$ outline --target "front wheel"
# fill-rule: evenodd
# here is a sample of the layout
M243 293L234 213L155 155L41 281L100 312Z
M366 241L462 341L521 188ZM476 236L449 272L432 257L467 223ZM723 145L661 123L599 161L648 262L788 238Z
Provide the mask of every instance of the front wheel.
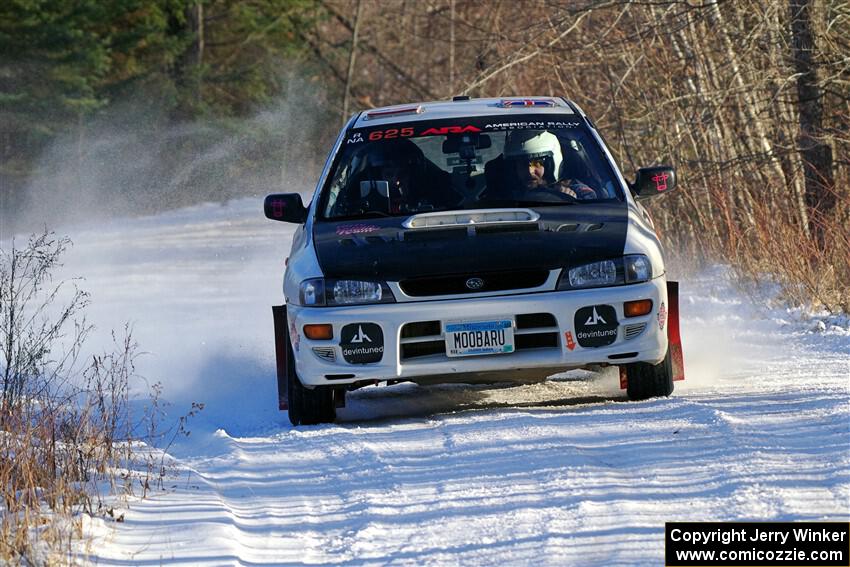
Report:
M655 365L647 363L635 363L626 365L627 383L627 395L630 400L643 400L655 397L665 397L670 395L674 388L672 367L670 350L668 349L666 356L660 363Z
M336 417L334 391L329 387L316 387L309 389L302 384L296 373L294 353L290 342L287 336L287 356L286 367L288 410L288 415L292 425L313 425L323 423L332 423Z

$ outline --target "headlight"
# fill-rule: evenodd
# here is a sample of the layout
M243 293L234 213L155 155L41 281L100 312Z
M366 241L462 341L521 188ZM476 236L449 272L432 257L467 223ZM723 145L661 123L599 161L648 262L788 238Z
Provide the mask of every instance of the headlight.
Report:
M309 306L354 305L377 303L395 303L394 297L386 284L382 282L351 280L340 280L316 278L303 281L300 285L300 305Z
M578 289L604 287L648 281L652 278L652 270L650 260L645 255L629 255L620 259L599 261L571 268L561 276L558 286L558 290Z
M381 301L382 295L382 288L380 283L373 282L350 280L339 280L334 283L333 288L333 299L335 303L342 304L375 303Z
M614 261L607 260L577 267L569 270L568 274L570 287L577 288L609 286L616 282L617 271Z

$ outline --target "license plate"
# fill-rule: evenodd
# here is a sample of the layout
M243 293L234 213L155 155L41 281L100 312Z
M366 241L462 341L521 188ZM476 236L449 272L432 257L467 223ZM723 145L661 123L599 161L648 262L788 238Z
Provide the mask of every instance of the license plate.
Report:
M514 351L514 338L513 321L509 319L486 321L451 321L445 323L446 354L450 357L468 356L510 353Z

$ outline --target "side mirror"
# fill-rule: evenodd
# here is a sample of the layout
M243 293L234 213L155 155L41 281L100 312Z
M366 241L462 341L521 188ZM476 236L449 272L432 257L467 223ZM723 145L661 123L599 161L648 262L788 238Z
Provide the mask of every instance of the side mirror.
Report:
M264 203L264 208L265 216L272 220L301 224L306 221L308 211L304 206L300 194L296 193L289 193L287 194L271 194L266 197Z
M635 195L636 199L641 200L657 195L672 191L676 186L676 176L675 169L671 166L664 165L646 168L642 168L637 171L636 179L631 188Z

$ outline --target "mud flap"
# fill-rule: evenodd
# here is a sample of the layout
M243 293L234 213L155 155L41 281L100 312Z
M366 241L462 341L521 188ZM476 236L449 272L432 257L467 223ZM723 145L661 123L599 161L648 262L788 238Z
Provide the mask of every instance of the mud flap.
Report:
M667 333L671 359L672 372L674 381L685 380L682 345L680 334L679 301L679 286L678 282L672 281L667 281L667 287L669 308Z
M272 306L274 325L277 378L279 410L288 410L287 382L287 368L288 360L287 337L288 329L286 305Z
M682 347L680 334L679 315L679 303L678 282L672 281L667 281L667 287L668 301L667 324L668 346L671 358L672 377L673 381L680 381L685 379ZM627 389L628 385L627 371L625 365L619 365L619 379L620 389Z

